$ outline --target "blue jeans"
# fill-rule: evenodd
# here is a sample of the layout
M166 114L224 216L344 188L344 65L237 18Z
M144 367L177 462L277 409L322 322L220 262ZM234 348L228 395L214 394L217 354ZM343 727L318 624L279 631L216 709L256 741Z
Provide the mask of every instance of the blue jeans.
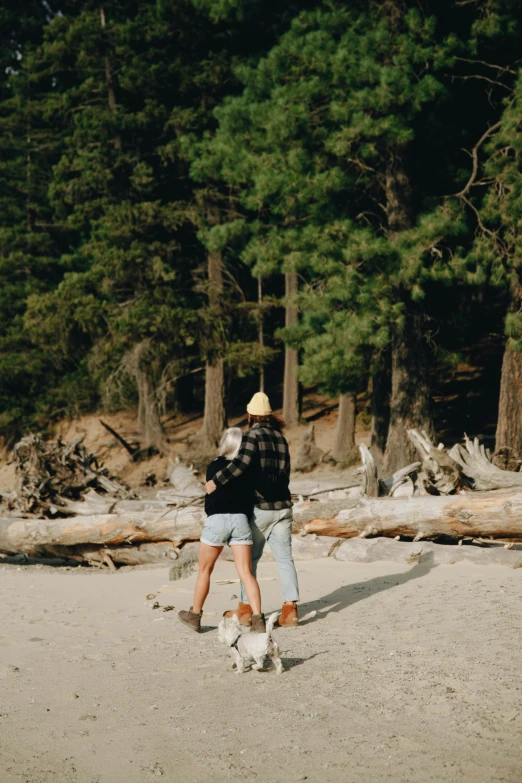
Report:
M250 521L253 541L252 550L252 571L255 577L258 562L262 555L267 540L275 559L282 588L284 602L299 600L297 576L292 554L292 540L291 536L293 515L291 508L279 510L266 510L255 507L253 515ZM248 602L243 585L241 583L241 602Z

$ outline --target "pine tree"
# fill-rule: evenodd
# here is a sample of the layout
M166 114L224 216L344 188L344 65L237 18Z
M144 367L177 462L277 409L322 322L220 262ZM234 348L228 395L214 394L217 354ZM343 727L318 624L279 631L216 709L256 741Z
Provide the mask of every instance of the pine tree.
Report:
M66 232L54 222L47 192L47 186L53 167L59 159L63 145L64 125L47 113L47 95L52 85L50 76L40 70L37 50L44 36L45 27L52 12L50 6L37 2L27 2L22 9L9 1L0 10L1 39L0 54L0 369L0 430L9 444L19 434L23 421L42 426L37 400L46 396L45 387L53 387L56 377L50 356L43 354L23 330L23 316L28 295L48 290L57 284L64 271L59 259L67 240ZM53 411L57 408L54 400L49 402Z
M229 197L229 184L216 161L215 118L210 110L200 123L204 133L192 137L188 146L192 165L192 176L201 186L199 218L202 228L200 235L208 250L208 270L209 306L212 311L220 307L224 316L222 282L218 291L212 279L222 278L224 271L234 266L235 259L230 251L237 241L237 229L241 235L241 215L235 225L226 225L232 215L238 216L237 202ZM260 369L260 384L264 383L263 366L272 353L264 346L263 331L263 308L260 303L258 313L258 344L251 343L248 326L238 342L234 337L231 329L225 329L227 318L218 319L213 335L208 335L209 353L206 360L205 411L202 428L192 443L193 448L204 454L212 453L226 419L224 396L224 369L227 363L241 374L249 364L249 372ZM226 55L229 69L228 78L235 93L241 87L236 75L247 62L255 62L275 40L295 11L307 3L289 3L283 7L275 2L261 3L251 0L239 0L235 2L209 2L205 0L196 0L197 7L206 11L215 22L228 24L227 47L221 53ZM284 412L289 423L298 423L298 404L297 352L289 347L286 351ZM208 74L206 105L213 110L228 94L214 83ZM295 308L289 295L287 307L287 320L293 321ZM287 282L293 292L296 285L296 275L289 275ZM254 273L262 286L261 280L267 273L255 268ZM246 42L252 43L252 34L255 29L255 47L245 47ZM228 306L228 320L231 325L231 314ZM256 294L261 299L259 286Z
M0 394L2 431L12 437L21 425L97 404L137 403L143 445L163 448L161 413L174 400L177 378L206 366L205 422L200 440L212 451L226 420L225 389L248 389L274 358L274 341L283 338L286 358L284 410L290 424L298 419L298 381L317 385L341 401L336 456L343 461L353 446L355 393L371 386L373 449L392 471L412 457L406 431L409 425L431 430L430 379L436 359L452 331L474 336L464 319L486 299L494 312L491 281L510 294L498 440L518 440L516 420L520 292L517 177L519 88L510 96L521 14L514 0L482 3L390 1L262 3L257 0L205 0L60 3L59 13L50 3L28 2L20 13L9 0L0 12L5 34L0 40L0 185ZM449 289L465 314L459 316L443 305ZM477 173L487 152L490 156L484 178ZM499 94L510 95L502 119ZM285 303L286 325L275 305Z
M436 300L445 285L465 285L462 260L470 245L469 216L465 203L446 198L466 175L462 148L474 145L477 130L494 109L481 81L475 91L468 83L477 76L469 71L481 57L479 32L490 12L454 2L418 4L398 1L350 4L331 2L297 16L276 47L254 68L241 70L245 87L241 96L227 100L217 113L220 124L213 147L217 167L242 204L243 215L229 223L231 234L240 222L247 227L247 241L242 257L257 270L298 271L304 283L299 299L302 323L284 331L286 341L303 354L302 379L318 382L333 395L351 393L372 378L374 449L384 451L385 472L391 472L416 456L406 431L413 426L433 433L429 369L433 361L430 317L444 318ZM497 41L505 41L504 29L497 31Z
M473 18L467 45L467 57L463 58L467 71L461 78L468 84L486 84L487 102L475 95L470 96L474 106L480 107L471 150L472 166L462 173L461 185L456 195L465 205L475 229L475 240L462 259L459 278L469 284L471 290L482 290L493 304L499 296L486 288L487 284L505 292L507 313L505 319L506 342L502 370L496 442L496 448L511 449L515 454L522 455L522 420L518 404L522 380L522 364L518 350L522 345L518 341L522 332L516 329L517 313L522 303L516 218L518 206L516 155L520 145L518 129L521 90L518 64L522 17L522 10L517 2L492 1L481 5L480 10Z
M75 236L67 274L53 295L32 299L26 319L27 328L47 341L59 316L67 344L60 349L66 366L73 356L82 370L97 379L99 392L109 399L129 392L129 378L138 396L138 419L143 445L164 448L160 416L170 384L198 359L198 341L194 337L198 303L191 276L202 257L190 216L191 189L187 164L177 139L197 122L199 93L197 65L209 39L190 3L171 5L108 2L85 7L78 16L61 16L51 24L42 56L62 92L63 111L72 119L66 150L55 169L51 192L56 215L68 225Z
M221 124L213 147L224 177L239 193L251 227L251 238L242 257L272 271L299 271L312 284L324 271L326 249L330 264L339 272L324 284L330 292L339 284L342 288L325 306L328 313L325 340L333 332L338 340L340 320L351 330L357 321L355 337L341 343L343 356L351 349L354 356L343 360L347 368L341 374L329 355L319 370L316 340L308 340L303 377L321 379L339 394L354 391L355 379L341 380L360 364L365 347L391 341L393 358L392 411L388 440L395 459L403 463L409 449L405 429L413 425L431 430L423 341L422 313L411 297L413 265L420 262L410 239L401 244L401 235L412 233L418 216L412 209L410 176L407 163L419 115L436 104L445 90L434 74L451 59L437 38L435 20L414 9L391 3L354 4L348 8L343 4L330 2L295 19L290 30L256 68L243 71L245 86L242 96L228 100L217 114ZM330 321L331 307L336 296L346 301L350 295L358 297L357 310L345 310ZM401 351L402 337L409 332L409 350ZM311 304L305 294L301 311ZM296 329L285 331L290 341ZM310 325L304 322L303 333L310 332Z
M520 228L522 213L522 170L520 162L522 151L522 129L521 125L522 95L522 74L520 72L512 94L498 125L498 130L488 146L488 156L484 173L489 189L482 208L478 235L475 245L475 258L488 268L493 281L505 291L507 301L505 323L506 343L502 366L495 450L508 449L516 459L522 459L522 411L520 403L522 391L522 233Z

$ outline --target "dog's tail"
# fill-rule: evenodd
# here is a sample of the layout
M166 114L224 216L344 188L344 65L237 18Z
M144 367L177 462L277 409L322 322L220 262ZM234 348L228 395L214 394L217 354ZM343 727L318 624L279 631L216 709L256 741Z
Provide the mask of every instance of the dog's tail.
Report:
M275 623L280 615L280 614L281 613L276 611L271 614L268 619L266 623L266 632L268 636L270 636L274 627Z

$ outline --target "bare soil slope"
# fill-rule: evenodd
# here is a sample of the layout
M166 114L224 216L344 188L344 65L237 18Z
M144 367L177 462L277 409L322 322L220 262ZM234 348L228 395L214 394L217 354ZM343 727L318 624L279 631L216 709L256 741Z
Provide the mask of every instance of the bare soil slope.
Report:
M159 485L168 480L169 464L178 456L191 463L191 451L188 441L201 427L203 418L191 416L168 418L164 422L171 453L165 457L156 456L144 461L134 462L127 451L100 423L100 418L131 444L138 442L136 426L136 411L130 410L113 414L87 415L71 420L63 420L57 426L55 432L68 442L83 434L85 445L113 474L135 488L142 488L148 476L153 473ZM288 428L285 432L290 444L292 456L295 457L303 430L313 421L315 428L317 445L327 453L332 449L337 417L337 406L330 400L319 395L309 395L306 400L303 423L295 427ZM8 454L0 462L0 492L13 491L15 482L14 466L8 462ZM368 431L365 424L365 418L361 416L357 431L357 442L368 442ZM230 418L230 426L245 425L245 416Z

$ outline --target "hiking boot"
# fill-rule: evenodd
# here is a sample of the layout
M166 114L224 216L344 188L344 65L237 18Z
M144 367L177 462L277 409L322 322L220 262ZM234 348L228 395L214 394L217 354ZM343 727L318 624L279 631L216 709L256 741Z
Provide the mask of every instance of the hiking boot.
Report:
M223 617L229 618L233 616L237 616L240 624L246 627L250 627L252 624L252 610L249 604L240 602L237 609L233 610L229 610L224 613Z
M282 612L277 621L276 622L277 627L298 627L298 622L297 605L295 602L283 604L282 608Z
M192 607L188 610L181 610L178 614L178 619L184 624L196 632L200 632L201 624L202 611L199 613L192 612Z
M263 613L259 614L253 614L251 624L251 633L266 633L265 617Z

